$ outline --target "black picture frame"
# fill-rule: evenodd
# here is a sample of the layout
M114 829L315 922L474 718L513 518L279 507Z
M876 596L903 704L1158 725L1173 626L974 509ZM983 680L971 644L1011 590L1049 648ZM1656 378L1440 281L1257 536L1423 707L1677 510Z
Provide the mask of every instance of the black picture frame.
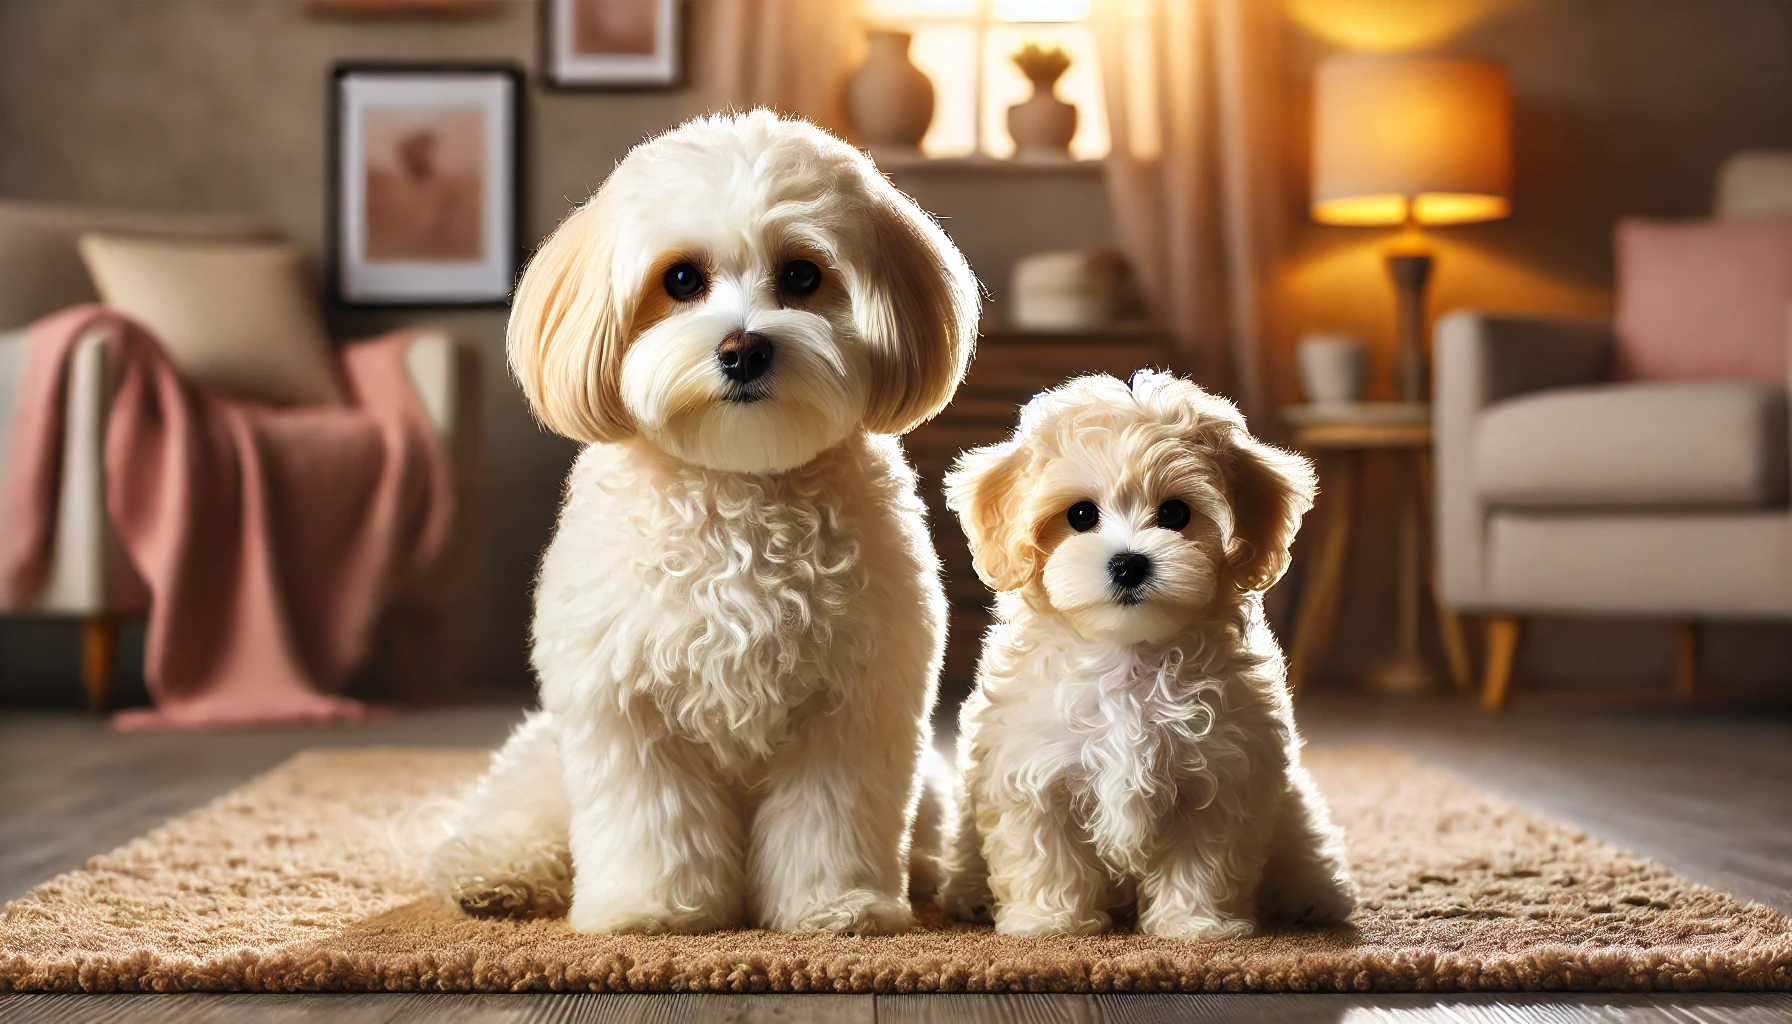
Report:
M523 246L525 121L527 76L520 65L504 61L413 62L357 60L333 63L327 81L326 210L326 272L332 301L346 309L502 308L507 306L526 253ZM348 180L349 160L362 153L360 142L347 136L358 120L352 110L351 86L358 82L409 83L414 91L437 97L479 79L488 88L504 83L496 103L487 103L485 112L500 111L509 128L507 140L482 140L483 170L490 172L493 155L502 165L501 181L493 182L489 174L480 175L481 203L482 220L480 280L477 287L459 287L449 283L466 261L442 260L436 288L420 283L432 273L425 260L407 261L419 285L385 290L361 272L373 261L355 257L366 245L356 246L352 224L358 199L363 205L358 216L367 219L365 185Z
M537 0L540 80L546 89L565 92L616 91L664 91L682 88L686 83L688 33L686 29L688 16L686 0L640 0L657 4L665 19L664 37L656 47L656 59L664 48L663 66L630 69L625 58L610 58L617 65L608 73L580 73L580 69L568 65L562 44L564 40L561 28L576 0Z

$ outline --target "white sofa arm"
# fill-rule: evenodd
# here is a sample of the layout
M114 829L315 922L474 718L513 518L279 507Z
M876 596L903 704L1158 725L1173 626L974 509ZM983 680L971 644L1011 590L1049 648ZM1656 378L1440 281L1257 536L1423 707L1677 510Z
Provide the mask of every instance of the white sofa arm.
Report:
M1485 531L1487 512L1476 491L1472 458L1475 423L1481 411L1490 404L1529 392L1596 382L1609 378L1611 327L1606 322L1460 312L1442 318L1437 325L1434 370L1435 541L1437 554L1437 584L1446 604L1469 611L1484 606L1490 596L1485 571Z
M22 329L0 333L0 483L5 480L10 447L13 419L24 374L27 349L27 332Z
M146 596L112 532L107 512L104 454L108 398L113 385L103 336L95 333L79 339L69 357L60 460L60 476L50 561L43 589L12 612L84 617L135 612L144 607ZM26 344L23 331L0 339L0 432L0 450L10 450L12 423L25 366Z
M407 374L432 423L451 451L464 436L474 410L469 407L477 375L476 353L444 332L429 330L421 333L412 341L405 355Z

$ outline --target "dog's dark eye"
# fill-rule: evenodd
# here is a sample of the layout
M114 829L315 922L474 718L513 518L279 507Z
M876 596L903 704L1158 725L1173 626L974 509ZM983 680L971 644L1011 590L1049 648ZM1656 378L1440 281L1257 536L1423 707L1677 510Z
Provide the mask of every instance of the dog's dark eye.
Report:
M807 296L816 291L821 284L822 272L816 264L808 260L798 259L790 262L783 269L780 276L780 288L784 293L797 296Z
M669 268L664 274L663 285L667 293L676 300L685 301L696 297L705 291L707 284L704 274L697 266L688 262L680 262Z
M1191 517L1190 509L1186 503L1177 499L1172 499L1162 503L1157 510L1156 525L1166 530L1179 531L1189 524Z
M1098 507L1093 501L1082 500L1071 505L1067 511L1067 519L1072 528L1078 532L1085 532L1092 529L1098 524L1100 515Z

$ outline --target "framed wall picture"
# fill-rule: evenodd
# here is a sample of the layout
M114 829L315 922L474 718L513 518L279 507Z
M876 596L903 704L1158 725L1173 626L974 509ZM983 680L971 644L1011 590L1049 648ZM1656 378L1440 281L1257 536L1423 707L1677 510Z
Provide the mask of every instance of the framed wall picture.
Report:
M333 283L338 300L347 305L480 305L505 303L519 264L520 178L522 74L512 65L396 65L346 64L335 67L331 82L330 232Z
M681 75L682 17L681 0L542 0L543 71L548 84L556 87L593 89L670 87L679 84Z

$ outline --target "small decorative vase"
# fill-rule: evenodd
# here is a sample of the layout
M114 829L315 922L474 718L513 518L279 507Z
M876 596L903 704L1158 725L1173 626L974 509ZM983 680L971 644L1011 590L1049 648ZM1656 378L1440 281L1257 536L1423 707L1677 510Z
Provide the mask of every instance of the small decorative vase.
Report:
M1007 114L1008 127L1017 147L1016 156L1022 159L1065 159L1068 155L1069 145L1076 132L1078 117L1075 107L1058 99L1054 94L1055 83L1071 64L1062 48L1043 49L1030 43L1011 58L1034 85L1034 93L1030 98L1009 108Z
M1301 381L1308 401L1314 405L1335 406L1352 405L1362 400L1367 372L1367 351L1363 341L1348 335L1336 334L1314 334L1303 337L1297 348L1297 360Z
M927 76L909 60L910 33L880 30L868 32L868 58L847 85L847 108L860 142L875 152L881 150L916 151L932 120L935 99L934 88Z

